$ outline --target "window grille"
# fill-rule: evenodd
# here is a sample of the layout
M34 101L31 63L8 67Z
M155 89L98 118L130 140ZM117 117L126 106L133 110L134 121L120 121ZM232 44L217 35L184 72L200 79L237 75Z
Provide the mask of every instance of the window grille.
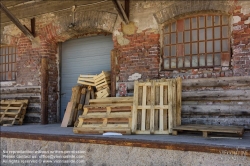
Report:
M17 48L12 46L0 46L0 81L12 81L16 80L16 64L17 52Z
M163 30L163 65L163 69L168 70L191 68L213 67L221 66L221 58L224 53L230 53L229 40L229 20L228 16L222 15L199 15L191 17L188 18L180 19L165 26Z

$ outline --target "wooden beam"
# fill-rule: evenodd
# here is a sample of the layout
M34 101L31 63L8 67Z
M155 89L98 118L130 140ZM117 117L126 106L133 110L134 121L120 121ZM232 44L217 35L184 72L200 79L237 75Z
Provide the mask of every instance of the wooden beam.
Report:
M130 9L129 8L130 4L130 0L125 0L125 12L128 19L129 19L129 15Z
M113 3L118 13L118 14L127 25L129 22L128 16L126 14L123 8L119 2L117 1L119 0L112 0Z
M1 11L3 11L7 16L20 30L32 41L34 41L35 38L34 37L30 31L25 28L25 26L23 26L19 20L4 6L2 2L0 2Z
M48 57L46 56L42 56L41 63L41 124L48 124Z

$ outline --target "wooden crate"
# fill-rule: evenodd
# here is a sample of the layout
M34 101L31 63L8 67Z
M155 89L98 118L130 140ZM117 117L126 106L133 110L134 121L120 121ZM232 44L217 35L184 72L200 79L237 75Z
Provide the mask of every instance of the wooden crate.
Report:
M242 136L244 132L244 127L236 126L223 126L207 125L193 124L189 124L187 125L181 125L173 128L173 135L177 135L178 133L178 131L191 131L202 132L203 136L203 137L207 137L209 133L219 133L223 135L224 134L236 134L238 136Z
M181 79L179 78L177 79L171 79L167 80L163 79L159 80L153 80L145 82L141 82L135 81L134 88L133 110L132 113L132 134L168 134L172 133L172 129L175 125L180 123L181 115L180 113L181 109L181 90L178 88L182 87L176 84L181 84Z
M79 117L78 122L79 120L77 127L74 127L73 132L76 133L89 133L100 134L106 132L117 132L125 134L131 134L131 128L132 112L131 114L132 107L132 103L133 99L130 97L119 98L109 97L111 98L98 99L90 100L90 105L85 105L83 114Z
M0 107L0 114L1 118L0 120L0 124L4 126L11 126L15 124L19 124L22 125L24 117L25 117L26 110L28 102L28 100L1 100Z

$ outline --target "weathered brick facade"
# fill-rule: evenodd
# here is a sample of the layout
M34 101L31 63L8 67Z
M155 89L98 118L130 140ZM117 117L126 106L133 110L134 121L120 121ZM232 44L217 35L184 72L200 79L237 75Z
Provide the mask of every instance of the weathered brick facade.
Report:
M246 76L250 76L250 3L246 1L236 1L230 0L228 1L196 1L174 2L155 1L157 2L132 1L130 9L130 24L126 25L122 23L121 19L115 13L91 11L80 11L76 12L75 21L79 24L73 29L68 27L72 20L69 12L63 12L59 14L46 14L36 18L36 38L39 44L35 45L26 37L13 25L5 25L1 43L5 43L18 46L17 71L17 79L13 86L41 86L41 77L40 70L41 56L49 56L49 101L48 105L49 109L49 123L56 122L58 110L57 102L59 97L59 90L58 83L60 58L59 60L58 43L69 39L92 35L96 35L106 33L113 33L114 48L119 49L118 65L117 70L118 82L126 82L131 75L135 73L142 74L142 80L156 78L170 78L179 76L185 79L219 77ZM232 21L232 31L231 38L232 58L229 67L200 68L168 71L163 71L160 66L161 62L161 47L162 43L161 28L161 24L183 17L185 15L206 12L217 12L229 14ZM23 19L22 23L29 26L29 20ZM39 118L34 121L40 122Z

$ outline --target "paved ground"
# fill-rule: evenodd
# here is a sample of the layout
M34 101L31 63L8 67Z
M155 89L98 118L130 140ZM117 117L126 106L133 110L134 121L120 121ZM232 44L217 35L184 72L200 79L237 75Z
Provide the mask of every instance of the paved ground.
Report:
M202 133L200 132L196 134L185 133L180 135L175 136L169 135L131 135L113 136L93 135L79 134L75 134L73 133L73 129L72 127L64 128L60 127L60 124L50 124L46 125L34 124L24 124L26 125L19 126L5 127L1 126L1 132L9 132L28 133L35 134L35 133L47 135L70 136L79 137L88 137L92 138L101 137L106 137L104 138L110 137L124 140L142 140L153 141L171 143L178 143L195 144L204 145L219 146L230 147L241 148L245 148L249 149L250 147L250 132L245 132L242 138L228 137L230 138L216 138L212 137L204 138L202 137Z

